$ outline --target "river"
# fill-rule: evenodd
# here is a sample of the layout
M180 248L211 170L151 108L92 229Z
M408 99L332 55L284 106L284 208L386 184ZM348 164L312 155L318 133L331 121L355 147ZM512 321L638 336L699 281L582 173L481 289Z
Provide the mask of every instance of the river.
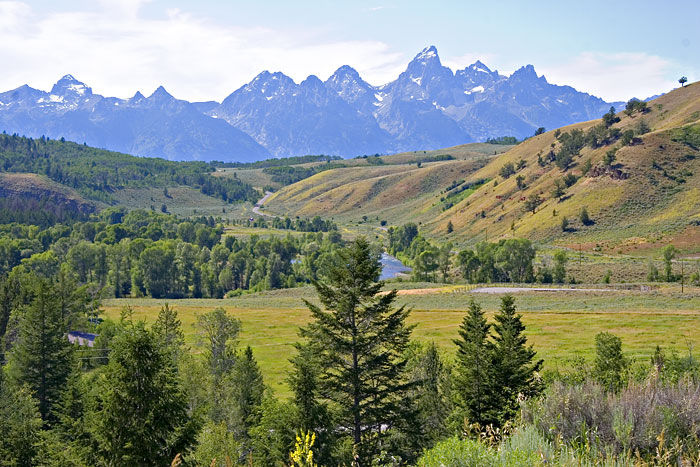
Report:
M382 272L380 276L380 280L385 280L394 278L398 276L402 273L410 274L411 268L405 265L398 259L386 253L382 253L380 260L380 262L382 265Z

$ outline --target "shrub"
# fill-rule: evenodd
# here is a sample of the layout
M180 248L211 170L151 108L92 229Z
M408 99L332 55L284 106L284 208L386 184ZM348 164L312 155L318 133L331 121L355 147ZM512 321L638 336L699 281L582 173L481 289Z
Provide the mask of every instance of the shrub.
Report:
M622 133L621 140L621 144L624 146L631 145L634 140L634 131L632 130L626 130Z
M624 355L622 351L622 340L617 336L608 332L602 332L595 336L596 353L594 371L593 375L597 381L601 383L606 390L610 392L615 392L619 391L628 378L629 362Z
M587 226L592 224L593 223L588 213L587 208L585 206L581 209L579 217L582 224Z
M618 395L606 394L601 385L594 383L585 383L581 385L568 385L558 382L552 384L544 397L538 401L530 401L523 409L523 421L535 425L548 441L560 440L587 453L603 453L616 455L625 451L629 453L639 451L640 456L649 458L655 455L661 439L665 439L665 447L670 447L672 456L683 454L688 457L697 458L698 446L697 441L700 434L700 412L696 408L700 402L700 388L697 383L686 381L671 385L663 385L658 380L651 378L646 381L628 386Z
M616 123L620 121L620 118L616 116L614 107L610 107L610 111L603 115L602 120L606 127L609 127Z
M592 162L590 159L586 159L581 166L582 175L584 175L588 174L588 173L592 167Z
M500 170L500 175L505 179L509 178L512 175L516 172L515 168L513 164L509 162L509 163L504 164Z
M484 444L474 440L461 440L456 437L454 437L437 444L434 448L427 450L417 463L417 467L486 467L498 465L496 453L490 448Z
M607 151L603 159L603 162L605 166L610 166L615 162L617 149L615 148L614 148Z

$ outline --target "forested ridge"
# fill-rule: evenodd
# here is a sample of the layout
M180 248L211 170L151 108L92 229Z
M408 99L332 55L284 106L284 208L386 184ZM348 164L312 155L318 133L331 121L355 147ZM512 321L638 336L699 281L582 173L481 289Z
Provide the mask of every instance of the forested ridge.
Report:
M166 187L176 185L184 185L192 187L207 195L222 199L227 202L256 201L262 195L251 186L233 178L214 177L209 173L215 170L213 165L203 162L176 162L163 159L138 157L94 148L62 140L52 140L44 137L36 139L13 135L1 134L0 139L0 171L6 172L43 174L52 180L75 189L88 199L114 204L114 198L109 194L116 190L128 187Z

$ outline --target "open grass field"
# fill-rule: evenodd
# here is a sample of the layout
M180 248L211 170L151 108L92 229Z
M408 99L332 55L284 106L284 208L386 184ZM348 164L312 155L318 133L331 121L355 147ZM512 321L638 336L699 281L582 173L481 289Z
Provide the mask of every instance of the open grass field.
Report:
M637 361L645 361L653 352L656 345L684 352L691 346L695 349L700 348L700 288L687 288L682 295L678 286L653 292L624 291L578 292L526 292L516 294L516 303L526 325L528 338L545 362L545 368L551 369L567 367L575 356L580 355L590 360L593 356L594 336L601 331L610 331L622 337L624 350ZM298 339L297 329L309 321L309 314L302 301L302 297L315 302L315 294L312 288L297 288L246 295L237 298L220 300L171 300L167 301L179 312L188 344L197 352L196 316L220 306L243 322L239 345L252 347L264 374L266 383L282 396L290 395L285 380L290 367L288 360L293 354L292 344ZM453 341L470 300L474 298L483 306L489 316L498 309L500 297L495 295L470 293L465 286L440 286L403 282L388 285L402 288L397 302L412 307L409 323L416 325L413 338L423 341L434 341L450 355L454 350ZM134 317L152 323L165 300L141 299L113 299L104 302L105 316L118 320L121 308L128 304L134 309Z

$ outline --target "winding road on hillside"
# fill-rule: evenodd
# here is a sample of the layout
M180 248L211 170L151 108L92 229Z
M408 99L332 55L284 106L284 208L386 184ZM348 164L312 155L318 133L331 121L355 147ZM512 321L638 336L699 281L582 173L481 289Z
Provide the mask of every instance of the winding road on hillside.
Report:
M263 197L259 200L257 201L255 205L252 209L252 212L261 216L273 217L275 216L260 211L260 209L268 198L273 194L273 192L267 191Z

